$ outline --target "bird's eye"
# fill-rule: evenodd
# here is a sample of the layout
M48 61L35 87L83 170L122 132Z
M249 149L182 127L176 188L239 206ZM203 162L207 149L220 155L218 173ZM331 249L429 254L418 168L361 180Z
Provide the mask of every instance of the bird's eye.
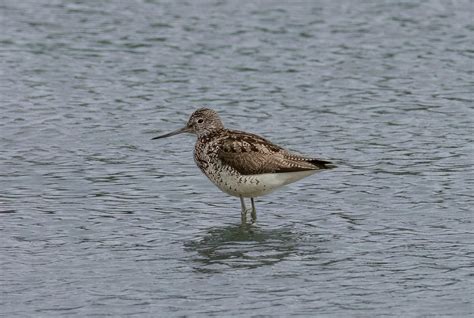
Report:
M197 123L203 123L204 121L205 120L201 118L197 120Z

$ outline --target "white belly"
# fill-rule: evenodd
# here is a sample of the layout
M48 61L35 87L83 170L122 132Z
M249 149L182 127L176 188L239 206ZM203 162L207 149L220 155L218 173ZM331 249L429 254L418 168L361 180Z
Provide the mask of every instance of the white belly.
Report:
M228 194L239 197L255 197L264 195L270 193L283 186L301 179L315 173L320 170L309 170L307 171L281 173L273 173L249 175L240 176L229 172L221 171L218 178L208 175L209 178L219 189Z

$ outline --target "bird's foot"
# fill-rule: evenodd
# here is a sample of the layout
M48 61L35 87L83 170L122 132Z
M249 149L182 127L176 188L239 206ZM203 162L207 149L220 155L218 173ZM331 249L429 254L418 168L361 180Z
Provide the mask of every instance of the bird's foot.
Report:
M242 211L241 212L241 220L242 224L246 223L247 221L247 214L250 213L251 219L251 224L257 223L256 222L257 218L256 213L256 211L252 209L246 209Z
M246 209L244 210L242 210L241 213L241 223L244 224L247 222L247 214L248 210Z
M252 224L256 223L257 217L256 211L253 209L249 212L251 212L251 222Z

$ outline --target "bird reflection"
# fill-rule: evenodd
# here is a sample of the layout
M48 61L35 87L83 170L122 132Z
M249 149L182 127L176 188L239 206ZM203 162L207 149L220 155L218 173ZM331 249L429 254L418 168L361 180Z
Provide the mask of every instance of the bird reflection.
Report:
M289 228L264 229L254 225L245 224L211 228L204 237L199 237L185 244L187 250L198 252L195 261L198 265L196 269L205 272L219 271L225 268L254 268L262 266L275 264L283 260L295 252L298 240L298 236L292 232Z

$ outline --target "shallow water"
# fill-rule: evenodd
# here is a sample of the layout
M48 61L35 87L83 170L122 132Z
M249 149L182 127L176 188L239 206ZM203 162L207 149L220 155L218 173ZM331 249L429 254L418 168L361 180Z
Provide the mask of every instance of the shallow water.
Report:
M254 316L299 314L305 316L466 316L474 314L474 232L473 228L474 178L473 42L472 3L468 1L411 3L330 1L285 4L262 1L257 3L150 1L91 2L73 1L6 1L0 3L0 110L0 311L5 317L46 316ZM183 136L151 142L151 137L180 127L194 109L204 105L218 110L228 127L255 132L292 150L334 160L339 168L312 176L257 200L258 225L240 226L240 201L217 191L196 168L192 159L193 136Z

